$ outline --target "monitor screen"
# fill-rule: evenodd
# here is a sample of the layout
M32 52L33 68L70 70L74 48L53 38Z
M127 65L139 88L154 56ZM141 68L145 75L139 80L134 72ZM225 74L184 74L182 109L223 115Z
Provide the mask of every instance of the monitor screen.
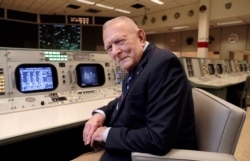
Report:
M218 74L222 74L223 72L222 64L218 64L216 65L217 67L216 66L217 72Z
M212 64L208 64L208 68L209 74L215 74L215 72L214 65Z
M16 86L19 91L23 93L41 92L50 91L51 91L57 88L58 82L56 69L53 65L49 64L22 64L17 67L15 71L16 82Z
M243 64L244 68L244 72L245 71L249 70L247 68L247 64Z
M242 71L244 70L243 66L244 65L240 63L239 66L239 70Z
M99 64L80 64L76 66L77 80L77 84L81 87L85 87L102 86L105 82L105 78L104 71L103 67Z
M81 40L80 39L80 35L81 29L79 25L58 25L60 24L55 25L41 24L39 28L40 46L41 49L52 49L71 50L80 50L80 44Z

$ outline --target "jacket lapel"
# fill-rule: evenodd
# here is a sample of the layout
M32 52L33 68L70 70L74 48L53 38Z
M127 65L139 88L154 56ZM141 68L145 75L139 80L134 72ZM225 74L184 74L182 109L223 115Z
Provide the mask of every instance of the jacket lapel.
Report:
M148 61L148 59L150 56L149 52L153 47L154 49L154 45L150 44L149 45L145 51L144 50L143 56L141 61L137 66L134 71L132 75L132 81L130 87L127 91L126 93L122 94L121 98L122 97L124 97L119 99L121 99L120 104L118 109L114 109L118 111L114 112L112 113L116 113L112 116L110 123L112 126L112 124L116 119L119 115L119 114L124 107L124 103L126 99L126 97L130 92L131 91L133 90L135 83L137 79L143 70ZM124 80L122 85L122 89L126 88L126 83L129 76L128 73Z

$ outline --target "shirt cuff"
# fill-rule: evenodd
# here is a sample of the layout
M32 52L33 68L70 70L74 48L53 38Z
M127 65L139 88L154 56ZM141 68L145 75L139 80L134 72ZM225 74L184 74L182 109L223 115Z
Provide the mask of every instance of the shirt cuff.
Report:
M108 135L111 128L112 127L107 127L104 132L103 135L103 141L106 142L107 138Z
M96 109L98 110L94 110L92 114L99 113L103 115L105 119L106 117L106 113L105 115L104 111L100 110Z

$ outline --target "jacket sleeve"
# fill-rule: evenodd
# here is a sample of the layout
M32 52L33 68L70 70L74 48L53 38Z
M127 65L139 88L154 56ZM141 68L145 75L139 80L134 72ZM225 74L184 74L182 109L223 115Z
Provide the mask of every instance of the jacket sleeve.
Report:
M105 123L104 121L104 126L109 126L109 124L114 107L115 108L118 101L118 98L115 98L115 99L111 101L105 106L98 108L100 110L104 111L104 112L106 116Z

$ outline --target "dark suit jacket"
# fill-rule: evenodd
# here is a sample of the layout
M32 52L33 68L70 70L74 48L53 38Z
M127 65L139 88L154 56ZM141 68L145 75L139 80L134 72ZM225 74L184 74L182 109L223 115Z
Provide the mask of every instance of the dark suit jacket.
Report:
M131 161L131 151L149 153L159 155L165 154L172 148L176 148L195 149L195 126L193 102L190 84L179 60L173 53L158 48L152 44L149 44L144 53L141 61L134 70L133 73L132 85L124 98L116 115L112 116L113 110L115 109L118 99L111 101L108 105L101 108L106 114L106 126L112 127L108 135L105 146L105 152L101 160L104 161ZM127 80L127 76L123 82L123 87Z

